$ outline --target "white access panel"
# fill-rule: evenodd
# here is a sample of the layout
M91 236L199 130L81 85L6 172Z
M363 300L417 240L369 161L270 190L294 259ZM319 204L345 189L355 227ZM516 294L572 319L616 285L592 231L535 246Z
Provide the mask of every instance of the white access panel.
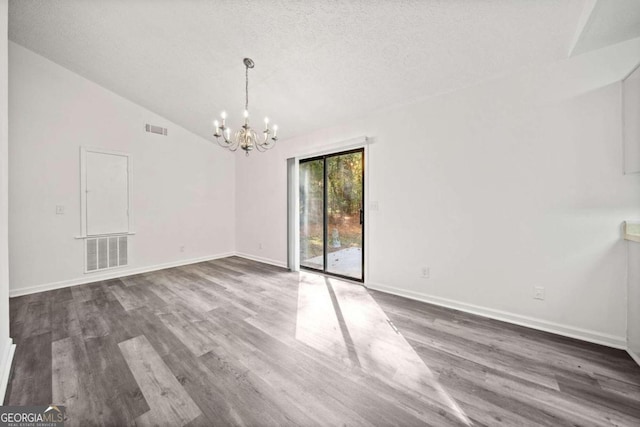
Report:
M121 233L127 233L129 229L129 157L125 155L101 152L86 151L85 165L86 181L86 235L90 236Z

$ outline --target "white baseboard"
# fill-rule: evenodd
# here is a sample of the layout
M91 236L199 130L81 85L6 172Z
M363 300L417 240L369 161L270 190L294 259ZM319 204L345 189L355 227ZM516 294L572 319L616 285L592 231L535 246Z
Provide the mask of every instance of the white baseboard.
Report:
M640 365L640 355L636 354L630 349L627 348L627 352L635 362L639 365Z
M475 305L443 298L375 283L367 283L364 285L368 288L386 293L400 296L419 301L454 309L465 312L526 327L598 344L618 349L627 350L626 338L561 324L531 317Z
M517 314L452 300L375 283L369 282L364 285L371 289L453 309L547 332L578 339L619 349L627 350L626 338L584 329ZM149 272L232 256L236 256L263 263L283 268L288 268L285 262L239 252L229 252L220 254L144 267L122 270L113 270L107 273L98 275L88 275L79 278L24 288L10 289L10 297L14 297L72 286ZM640 364L639 357L629 351L630 356Z
M16 346L10 337L5 344L0 360L0 405L3 404L8 384L10 377L13 358L15 351Z
M284 262L279 261L267 258L261 257L256 256L240 252L236 252L235 255L239 257L263 263L268 264L279 267L286 268L288 267L286 263Z
M223 258L235 255L234 251L220 254L172 262L137 268L112 270L110 272L102 274L88 274L82 277L74 279L56 282L23 288L13 289L9 289L9 297L15 297L73 286L122 277L160 270L175 267Z

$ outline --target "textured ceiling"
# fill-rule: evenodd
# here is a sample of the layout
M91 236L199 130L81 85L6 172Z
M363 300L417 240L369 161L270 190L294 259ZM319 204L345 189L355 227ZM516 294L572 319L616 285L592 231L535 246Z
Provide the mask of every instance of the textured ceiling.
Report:
M213 116L226 108L231 127L239 125L244 101L244 55L253 58L257 67L250 72L250 110L257 121L268 113L284 138L412 100L465 87L528 66L567 58L585 4L584 0L483 0L412 1L408 0L296 1L275 0L193 1L148 1L10 0L9 39L209 139Z
M575 55L624 41L634 38L640 37L640 0L589 0L592 4L592 9L581 30L571 54Z

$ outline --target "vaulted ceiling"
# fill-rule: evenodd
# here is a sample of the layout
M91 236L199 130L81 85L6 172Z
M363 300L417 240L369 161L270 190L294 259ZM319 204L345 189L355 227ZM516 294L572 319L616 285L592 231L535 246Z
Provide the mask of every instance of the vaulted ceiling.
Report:
M74 0L14 0L10 2L9 39L210 140L213 119L223 108L229 112L231 125L239 124L244 102L244 56L252 57L257 65L250 73L250 110L256 121L267 115L279 125L284 138L357 117L372 111L473 85L493 77L556 60L606 44L640 36L638 0L466 0L434 1L388 0L314 1L272 0L165 1L135 0L89 1ZM616 26L609 23L616 19L622 23Z

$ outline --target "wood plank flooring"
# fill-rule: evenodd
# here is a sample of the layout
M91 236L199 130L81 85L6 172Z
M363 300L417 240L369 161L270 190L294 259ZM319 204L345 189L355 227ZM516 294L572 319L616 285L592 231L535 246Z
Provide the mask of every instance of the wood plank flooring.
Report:
M368 290L364 287L309 273L297 273L236 257L228 258L10 299L11 334L17 345L13 373L5 401L6 405L37 405L66 404L69 425L246 426L315 425L640 426L640 367L624 352Z

